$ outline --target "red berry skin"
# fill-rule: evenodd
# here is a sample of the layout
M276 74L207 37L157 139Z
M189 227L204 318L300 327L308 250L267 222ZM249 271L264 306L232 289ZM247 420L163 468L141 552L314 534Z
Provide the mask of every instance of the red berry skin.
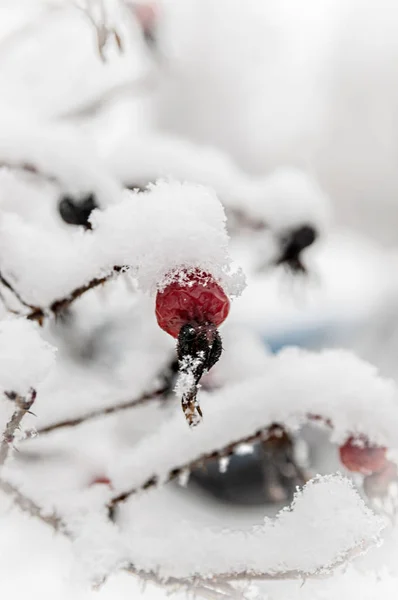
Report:
M98 476L91 481L89 485L91 486L101 484L109 486L111 488L112 488L112 484L110 479L108 477L104 476Z
M220 285L213 280L208 274L198 274L194 272L188 275L187 280L182 283L175 281L171 283L161 292L157 292L156 303L156 315L159 326L176 339L182 326L188 323L212 323L217 327L227 318L230 308L230 302Z
M380 471L384 468L387 462L386 455L386 448L371 445L367 440L358 440L358 438L350 437L339 450L341 462L349 471L356 472L366 475Z

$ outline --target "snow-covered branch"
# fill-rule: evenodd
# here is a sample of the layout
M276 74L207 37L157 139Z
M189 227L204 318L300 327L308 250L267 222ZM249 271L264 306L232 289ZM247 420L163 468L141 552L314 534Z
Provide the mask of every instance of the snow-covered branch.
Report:
M228 456L245 441L267 436L267 429L270 425L279 424L288 430L296 430L315 415L320 415L324 423L332 423L331 440L337 443L343 443L353 435L365 435L369 441L376 445L385 446L392 450L398 448L398 416L397 391L393 382L381 379L374 368L348 352L331 350L316 354L295 349L283 351L270 362L268 374L208 394L202 393L201 403L205 408L206 418L200 428L193 432L185 429L182 418L177 414L166 422L159 431L144 440L121 460L112 471L112 479L115 489L120 490L111 502L116 505L141 489L163 484L170 479L177 477L191 467L198 467L208 459ZM125 481L130 481L130 487L126 490ZM169 444L170 437L175 441Z
M28 414L36 398L36 392L35 388L45 377L53 364L54 358L54 350L40 338L36 326L22 319L15 319L3 320L0 324L0 390L5 399L1 401L0 410L0 421L3 428L2 439L0 443L0 466L3 467L8 458L17 436L23 437L21 426L23 418Z
M277 426L273 425L259 430L253 434L232 442L222 448L201 455L197 458L170 470L164 479L160 482L156 475L149 478L138 487L129 490L120 494L112 499L108 506L111 516L117 506L139 492L147 490L160 484L165 484L177 479L183 486L187 483L190 473L197 469L206 469L206 465L207 461L220 460L220 471L223 467L223 461L225 461L225 469L228 469L228 460L234 453L245 452L248 445L258 442L266 442L273 435L279 435Z
M132 540L127 551L135 567L147 572L155 571L161 579L167 581L171 578L182 580L197 577L201 580L226 580L281 577L313 576L328 572L347 560L363 552L375 543L383 527L381 520L368 509L348 480L338 476L318 477L309 482L302 491L297 493L291 506L281 511L275 519L265 519L263 524L246 530L220 530L200 527L194 523L177 523L154 518L153 526L140 527L138 523L125 524L124 541ZM195 540L186 551L188 540ZM313 514L316 506L316 518Z
M54 513L50 514L44 511L38 504L18 490L14 485L0 478L0 490L7 495L10 496L14 504L19 507L22 511L52 527L56 531L60 531L64 532L66 529L64 524L59 516Z
M28 306L32 309L26 316L27 320L35 321L42 323L45 318L50 315L55 316L55 317L70 307L72 303L80 298L89 291L103 285L110 280L117 274L124 270L122 269L124 268L115 266L111 274L103 277L97 277L93 279L86 284L72 291L67 297L53 301L49 307L45 309L37 307ZM27 306L25 302L22 301L25 306Z
M99 0L99 2L95 2L94 0L90 0L86 5L82 12L88 19L91 24L94 28L97 38L97 44L98 54L102 61L106 63L106 55L105 51L107 44L111 41L115 41L117 47L121 52L123 48L122 40L119 33L115 28L110 26L107 22L104 0ZM80 9L78 2L74 5ZM95 14L99 12L98 16Z
M61 304L72 295L80 295L79 289L90 285L90 281L108 276L114 269L115 265L127 265L143 290L153 292L165 285L176 270L200 268L221 282L226 292L231 296L238 295L243 288L244 280L240 271L233 268L228 252L228 238L225 227L225 217L222 207L214 193L200 186L170 182L159 182L143 194L127 193L123 201L102 211L97 211L92 215L93 232L50 232L23 221L15 215L3 214L0 221L0 264L2 272L28 303L38 307L49 306L55 302Z
M28 397L22 397L13 392L6 392L6 395L9 400L13 402L16 407L11 418L8 422L3 433L3 438L0 447L0 466L4 465L8 457L17 432L20 428L23 417L29 412L34 402L37 393L32 389Z
M71 427L75 427L80 425L102 417L111 415L152 403L161 401L170 391L170 383L166 382L163 386L147 393L143 393L140 397L128 401L121 402L89 412L81 416L75 418L71 418L56 422L38 429L37 431L38 435L43 435L55 431Z
M55 349L40 337L37 325L22 318L11 318L0 321L0 390L2 394L11 392L21 398L29 398L32 389L38 389L38 387L48 374L54 364L55 356ZM1 403L2 408L8 406L9 402Z

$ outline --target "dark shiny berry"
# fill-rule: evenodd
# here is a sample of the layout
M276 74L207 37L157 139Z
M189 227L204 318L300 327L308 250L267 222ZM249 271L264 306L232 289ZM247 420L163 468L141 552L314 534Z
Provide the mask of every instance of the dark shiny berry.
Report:
M88 229L92 229L89 220L92 211L99 207L96 203L94 194L90 194L82 200L76 200L68 196L64 196L59 203L59 212L64 222L73 225L82 226Z

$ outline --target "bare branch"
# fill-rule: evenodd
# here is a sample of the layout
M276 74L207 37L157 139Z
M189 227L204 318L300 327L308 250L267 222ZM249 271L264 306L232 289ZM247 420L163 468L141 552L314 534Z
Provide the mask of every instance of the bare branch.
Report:
M23 306L32 310L36 309L35 308L35 307L29 304L25 301L24 300L19 293L7 279L0 273L0 283L2 283L15 297Z
M22 420L25 415L29 411L35 400L36 396L36 391L32 389L26 398L22 397L14 392L5 393L6 395L11 401L15 402L16 407L17 407L11 418L7 424L5 429L0 447L0 466L4 465L9 455L11 447L15 438L16 432L19 428Z

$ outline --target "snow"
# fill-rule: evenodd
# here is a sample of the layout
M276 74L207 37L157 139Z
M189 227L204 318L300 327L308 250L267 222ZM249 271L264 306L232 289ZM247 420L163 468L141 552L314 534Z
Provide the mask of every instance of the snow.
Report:
M210 394L201 393L199 399L203 413L203 423L193 431L188 429L182 415L177 412L154 434L145 439L129 453L125 453L117 465L112 465L113 479L116 490L124 491L128 480L128 490L138 487L154 476L162 483L173 468L183 466L216 449L222 450L232 442L238 442L273 423L280 423L293 430L297 429L307 421L310 415L320 415L324 421L330 420L333 425L330 437L334 443L343 443L350 435L365 434L372 443L394 449L398 448L398 412L397 389L393 381L380 379L376 369L349 352L340 350L325 350L319 353L313 353L297 349L287 349L279 354L269 365L266 375L241 382Z
M280 234L303 225L312 225L319 233L323 233L328 227L330 219L330 201L311 175L298 168L281 168L264 177L256 177L246 174L225 154L213 148L193 144L181 138L166 135L142 134L136 138L128 138L123 145L118 145L116 149L108 150L103 159L110 167L115 175L128 186L144 186L160 177L172 177L178 180L195 182L213 187L226 208L242 212L252 220L266 224L274 234Z
M280 512L274 520L266 518L263 523L250 529L232 531L201 528L187 522L177 525L166 520L161 521L155 517L152 524L135 522L127 525L130 542L131 561L137 566L147 571L154 570L163 578L173 577L184 578L196 575L210 577L227 573L267 573L271 575L296 572L312 574L333 568L350 553L357 554L376 542L383 526L380 520L369 511L348 481L338 476L331 476L311 481L295 498L291 507ZM314 505L318 509L314 515ZM193 545L187 540L194 540Z
M90 193L94 193L99 206L106 206L119 200L121 193L121 185L108 174L105 167L95 155L95 150L91 146L88 139L82 135L77 136L75 131L66 125L50 125L37 120L28 113L24 115L11 110L6 106L2 106L0 124L2 131L2 136L0 142L0 164L12 168L31 167L48 179L59 183L64 194L70 194L77 201Z
M61 298L67 296L74 290L96 277L110 272L114 266L127 266L132 268L142 290L153 292L165 285L175 270L201 269L220 281L226 292L232 296L239 295L243 288L244 279L240 270L233 265L228 253L228 237L226 232L224 211L215 194L209 189L192 184L183 184L176 182L160 182L150 186L145 194L126 192L123 201L102 211L97 211L92 217L94 232L70 232L51 231L24 221L15 214L5 213L0 216L0 243L1 255L0 262L3 272L10 277L25 300L44 307ZM18 243L22 237L25 244Z
M0 321L0 388L3 392L14 392L25 397L31 388L37 388L48 375L55 363L55 349L41 338L38 326L25 320L16 318L12 318Z

